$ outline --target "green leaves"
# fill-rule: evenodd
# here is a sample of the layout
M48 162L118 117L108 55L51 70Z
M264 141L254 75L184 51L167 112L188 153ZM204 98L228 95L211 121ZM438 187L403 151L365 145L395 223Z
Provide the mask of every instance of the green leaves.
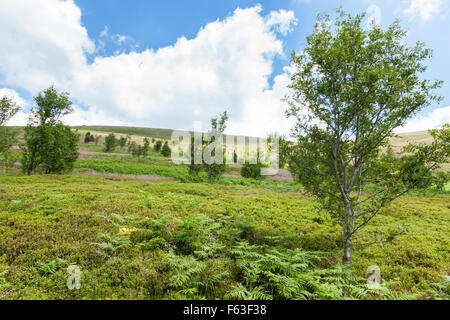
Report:
M166 141L163 146L161 150L161 154L165 157L169 157L171 154L171 150L169 146L167 141Z
M71 113L73 111L72 104L68 97L69 94L64 92L59 94L53 85L47 89L37 95L34 99L38 107L31 110L33 117L31 121L35 125L49 125L51 126L60 123L61 118L66 115Z
M16 104L16 103L9 98L5 96L0 99L0 154L3 154L8 159L8 152L13 145L17 142L16 135L17 137L17 132L14 130L5 126L8 121L17 114L20 109Z
M31 110L31 116L28 124L25 130L25 145L23 148L23 153L22 164L24 172L30 174L38 169L44 173L61 173L72 170L75 162L79 155L78 150L78 141L79 137L77 133L72 132L71 128L61 123L61 117L72 112L71 102L68 98L68 94L64 93L58 94L54 86L38 94L35 98L38 107Z
M72 170L75 162L79 156L78 149L78 134L72 132L71 128L62 124L55 124L53 125L48 124L35 127L27 126L25 130L25 145L23 148L23 156L22 160L23 170L30 174L37 169L41 172L46 174L55 173L63 173Z
M69 264L66 260L58 258L55 259L47 263L39 262L37 263L36 268L38 270L39 274L43 276L52 274L56 272L61 268L63 267L67 267Z
M105 138L105 146L104 151L108 153L111 152L113 152L118 143L114 134L112 133Z
M15 116L20 109L20 107L18 107L14 101L6 96L5 96L0 99L0 127L6 126L6 122L7 122Z

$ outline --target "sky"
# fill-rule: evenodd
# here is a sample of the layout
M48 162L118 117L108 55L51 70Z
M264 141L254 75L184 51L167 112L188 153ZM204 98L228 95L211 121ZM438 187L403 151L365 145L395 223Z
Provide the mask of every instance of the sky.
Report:
M0 96L7 95L23 108L9 125L25 125L29 110L34 106L33 96L53 84L60 91L69 92L74 105L74 112L63 120L69 125L119 125L193 130L195 124L201 123L204 130L208 129L209 119L227 110L230 117L227 133L260 136L275 132L288 134L294 123L284 116L287 105L281 99L286 95L290 77L289 68L291 51L300 52L306 45L306 36L312 33L317 14L321 12L331 13L340 5L346 12L357 13L365 12L385 27L398 18L408 33L406 42L411 45L422 40L435 54L427 63L428 69L424 78L444 80L444 84L438 93L445 99L439 104L433 104L407 123L399 132L419 131L437 127L450 121L450 76L448 19L450 15L450 0L288 0L268 1L206 0L175 1L165 0L0 0Z

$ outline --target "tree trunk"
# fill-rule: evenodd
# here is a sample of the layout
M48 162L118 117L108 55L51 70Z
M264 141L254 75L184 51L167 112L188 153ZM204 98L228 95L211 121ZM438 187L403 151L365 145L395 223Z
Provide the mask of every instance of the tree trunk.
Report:
M346 224L343 228L344 233L343 250L343 254L342 263L344 266L346 272L351 270L351 261L352 239L352 229L353 223L351 215L351 208L347 207L345 210L346 214L346 219L345 217ZM343 296L348 298L349 294L345 287L343 290ZM349 284L349 280L345 278L346 276L345 272L343 276L345 281Z
M34 147L30 158L30 162L28 166L27 175L30 176L34 168L35 156L36 152Z
M344 266L348 267L348 269L351 269L351 258L352 240L352 236L350 232L346 230L345 232L344 230L344 235L343 254L343 261L342 261Z

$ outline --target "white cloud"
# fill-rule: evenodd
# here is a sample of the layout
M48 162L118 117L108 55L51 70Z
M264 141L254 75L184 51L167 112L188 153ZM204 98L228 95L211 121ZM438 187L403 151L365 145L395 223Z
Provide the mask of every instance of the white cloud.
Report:
M72 1L46 0L1 0L0 5L0 36L2 43L0 50L0 74L5 85L20 87L34 94L53 83L58 88L70 92L76 103L87 106L88 110L77 109L76 113L67 120L72 124L101 124L112 123L181 129L191 129L195 120L209 123L209 119L227 109L231 117L230 127L240 128L240 133L261 135L277 130L287 132L284 116L285 105L279 101L284 95L288 77L286 73L276 76L272 88L269 82L275 57L284 55L282 42L278 37L279 33L286 34L296 22L293 12L281 10L261 16L261 6L245 9L236 9L232 15L223 20L218 20L203 27L193 39L179 38L174 45L155 50L149 49L105 57L97 56L92 64L87 63L86 52L92 53L96 49L86 30L80 23L81 11ZM106 27L102 33L105 37L109 31Z
M123 45L122 44L130 39L129 37L124 35L117 34L113 36L114 41L119 45Z
M101 33L100 32L100 37L104 37L108 35L109 30L108 26L105 26Z
M397 132L406 132L425 131L431 129L435 129L440 127L446 123L450 123L450 106L446 106L448 107L439 108L432 111L424 115L418 116L407 122L404 127L398 129Z
M286 105L279 100L284 97L289 80L288 69L275 77L271 86L268 80L273 72L273 59L284 55L282 42L277 34L286 34L297 21L292 11L279 10L262 17L260 5L246 9L238 9L226 19L208 23L193 39L180 38L173 45L155 50L148 49L106 57L98 56L91 65L85 57L97 49L81 23L81 12L73 1L45 0L0 0L0 79L2 85L22 88L33 95L52 84L65 91L69 91L76 103L88 108L75 107L75 112L64 120L71 124L128 125L182 129L192 129L194 121L201 120L205 126L209 123L209 118L227 110L231 116L228 132L262 136L269 132L289 133L293 120L284 118ZM419 131L437 127L450 120L450 106L438 109L410 121L398 132ZM442 2L437 0L413 0L406 13L428 19L437 11ZM21 106L26 106L26 102L14 89L2 88L0 94L10 96ZM27 113L21 112L9 124L14 125L25 125ZM99 38L110 37L106 26ZM126 40L116 35L119 42Z
M84 70L75 75L74 95L87 105L108 106L109 111L123 116L123 120L146 125L169 127L178 126L188 129L196 119L207 123L210 117L228 109L233 120L237 121L257 104L258 109L254 116L261 117L273 108L281 107L279 101L284 95L278 96L276 105L269 104L266 97L270 91L268 79L272 72L272 64L275 56L283 54L282 43L272 31L272 27L286 28L287 22L292 20L293 16L285 16L287 20L269 21L259 15L260 6L249 9L237 9L234 14L223 21L217 21L204 26L194 39L180 38L173 46L162 48L156 51L148 50L112 57L98 58Z
M16 126L21 126L26 124L28 115L27 114L23 112L23 108L27 106L27 102L22 98L18 92L12 89L8 88L1 88L0 91L0 98L4 97L5 96L9 98L13 101L21 108L17 114L7 123L7 125Z
M428 21L434 15L439 13L442 6L445 0L411 0L409 7L403 11L404 14L411 17L415 17L419 16L423 21Z
M79 125L85 125L94 124L110 126L121 126L125 125L125 123L113 117L106 113L102 110L98 110L95 106L86 110L76 106L74 108L74 112L64 117L63 120L66 123L74 124Z
M26 106L27 105L26 101L22 98L18 92L12 89L8 88L1 88L0 91L0 98L4 97L5 96L7 97L16 103L17 105L18 106L22 108Z
M0 48L0 72L4 85L16 85L32 92L41 90L53 83L62 84L69 83L72 75L76 70L86 64L86 52L92 52L94 48L93 42L89 38L86 30L81 24L81 11L72 1L42 0L1 0L0 5L0 37L2 44Z
M99 125L121 126L125 124L122 121L115 119L104 112L94 107L87 110L76 106L75 105L73 113L64 117L63 122L81 125L87 125L92 123L87 119L95 119ZM29 114L24 112L24 110L28 105L25 99L22 98L18 92L12 89L8 88L0 88L0 98L5 96L11 99L21 108L17 114L11 119L8 125L15 126L26 126Z
M367 17L366 23L368 28L372 26L372 24L379 25L381 24L381 8L377 5L370 5L367 9L366 11Z
M125 35L117 34L110 35L108 26L105 26L101 33L100 33L98 41L97 50L99 49L103 49L105 45L106 40L114 42L116 45L121 46L127 42L134 42L133 38L129 36ZM135 45L136 49L138 46Z
M277 31L284 35L292 31L293 26L297 25L297 19L296 19L293 11L286 11L282 9L278 11L273 11L267 16L266 21L267 24L275 27Z

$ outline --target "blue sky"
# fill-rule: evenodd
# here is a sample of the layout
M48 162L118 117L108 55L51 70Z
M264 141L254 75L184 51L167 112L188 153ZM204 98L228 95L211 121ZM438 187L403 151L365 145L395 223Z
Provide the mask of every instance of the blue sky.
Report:
M408 6L408 1L397 1L383 0L379 1L351 0L340 1L320 0L285 0L271 1L201 0L179 1L109 0L76 0L83 13L82 21L92 38L98 37L106 26L111 33L126 35L134 40L127 43L129 51L137 44L142 48L158 48L172 45L179 37L194 38L200 28L213 21L226 18L238 7L247 8L261 3L263 15L278 9L292 10L299 21L295 29L284 38L286 52L297 51L301 50L305 44L305 37L312 32L317 14L324 12L332 13L335 8L342 6L345 11L355 13L366 12L371 5L379 5L381 16L381 23L385 26L389 25L396 19L400 19L404 28L409 32L408 39L409 43L413 44L418 41L424 41L435 53L434 57L429 63L428 77L440 79L450 84L450 65L449 61L450 45L450 32L448 32L448 4L439 8L446 13L438 17L434 16L425 21L419 17L406 16L403 12ZM288 63L288 59L276 59L274 76ZM443 104L450 105L450 92L448 87L441 92L445 97ZM119 47L111 42L106 51L106 55L111 55Z
M36 0L31 3L26 0L3 0L0 6L0 37L12 40L10 50L0 49L0 92L14 96L23 106L24 111L14 122L23 122L27 112L32 105L32 96L50 84L69 92L75 103L77 112L66 120L72 124L113 124L190 129L195 121L207 122L209 118L226 109L231 113L230 130L242 134L264 134L268 131L286 131L292 123L287 119L275 120L283 117L283 105L280 100L284 94L288 78L285 68L289 63L290 52L301 50L305 44L305 37L311 33L317 14L325 11L330 13L339 6L351 13L364 12L378 16L383 26L390 25L397 17L408 32L407 42L425 41L434 51L434 57L428 64L427 78L445 80L440 93L445 98L440 105L433 105L406 126L403 131L422 130L450 120L450 64L448 60L450 45L450 35L447 31L450 5L448 0L404 0L400 1L376 0L285 0L277 1L193 0L189 1L99 0Z

